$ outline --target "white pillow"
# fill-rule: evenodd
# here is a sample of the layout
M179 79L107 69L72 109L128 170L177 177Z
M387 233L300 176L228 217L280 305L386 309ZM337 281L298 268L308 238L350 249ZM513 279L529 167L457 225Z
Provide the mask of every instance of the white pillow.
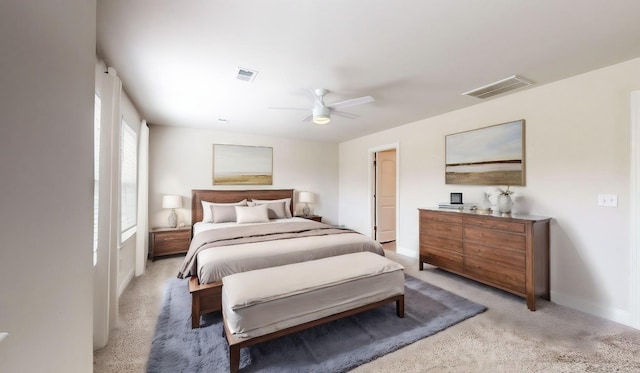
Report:
M216 203L201 201L203 210L203 217L202 222L209 223L213 222L213 215L212 206L216 205L217 206L233 206L237 205L242 206L247 206L247 199L238 202L228 203Z
M291 198L283 198L285 199L269 200L264 200L252 199L252 203L253 202L257 204L265 204L274 203L285 202L285 210L286 218L292 218L290 204L291 206Z
M213 223L235 222L236 220L235 206L228 205L230 206L213 205L211 207L213 218Z
M235 211L237 219L237 224L252 223L258 223L269 222L268 211L267 205L261 205L252 207L248 206L235 206Z

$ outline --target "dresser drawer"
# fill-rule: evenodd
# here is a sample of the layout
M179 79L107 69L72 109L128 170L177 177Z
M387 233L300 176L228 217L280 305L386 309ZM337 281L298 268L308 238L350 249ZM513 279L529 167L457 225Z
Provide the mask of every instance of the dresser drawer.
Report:
M525 224L521 222L515 221L504 220L493 218L482 217L472 216L464 216L464 222L465 226L469 225L473 225L479 227L495 230L524 234L525 232Z
M525 273L524 268L520 270L514 268L501 265L499 263L469 256L464 259L464 270L466 275L477 280L490 285L501 288L519 295L524 295L526 286L525 283Z
M445 237L441 237L427 234L420 234L420 246L428 247L445 250L452 251L461 254L463 253L463 246L462 241Z
M424 221L420 225L420 232L427 234L431 236L436 236L453 239L462 240L462 225L451 224L435 221L428 220Z
M463 255L449 251L436 249L430 247L420 246L420 260L443 269L450 270L455 272L462 273L464 269Z
M420 221L427 220L435 221L450 224L462 224L463 216L458 213L448 212L420 210Z
M498 247L493 247L471 242L464 242L464 252L466 256L480 258L503 265L503 266L524 271L525 269L525 253L521 250L506 249Z
M491 246L501 248L507 248L516 250L525 251L526 244L524 235L491 230L470 226L465 226L464 233L465 242L480 242L487 246Z

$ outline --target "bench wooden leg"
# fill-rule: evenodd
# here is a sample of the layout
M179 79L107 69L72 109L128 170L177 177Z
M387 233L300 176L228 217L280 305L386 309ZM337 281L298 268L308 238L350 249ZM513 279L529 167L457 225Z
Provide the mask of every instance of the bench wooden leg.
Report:
M404 295L403 295L397 300L396 301L396 312L398 317L400 318L404 318Z
M240 347L238 346L230 345L229 348L229 355L230 373L236 373L239 371L240 355Z

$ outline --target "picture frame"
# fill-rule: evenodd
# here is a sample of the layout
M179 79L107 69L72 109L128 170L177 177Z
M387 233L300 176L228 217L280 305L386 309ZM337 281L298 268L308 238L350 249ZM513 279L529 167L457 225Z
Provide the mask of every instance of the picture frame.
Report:
M221 144L213 144L213 176L212 181L213 185L273 185L273 147Z
M463 204L463 194L461 193L450 193L450 204Z
M480 185L498 185L525 186L525 119L490 126L445 136L445 184Z

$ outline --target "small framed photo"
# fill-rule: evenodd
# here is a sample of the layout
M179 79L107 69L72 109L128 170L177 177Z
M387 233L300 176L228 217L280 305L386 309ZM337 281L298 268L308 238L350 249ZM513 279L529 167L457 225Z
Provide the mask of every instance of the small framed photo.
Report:
M462 193L450 193L450 204L462 204L463 202L463 197Z

